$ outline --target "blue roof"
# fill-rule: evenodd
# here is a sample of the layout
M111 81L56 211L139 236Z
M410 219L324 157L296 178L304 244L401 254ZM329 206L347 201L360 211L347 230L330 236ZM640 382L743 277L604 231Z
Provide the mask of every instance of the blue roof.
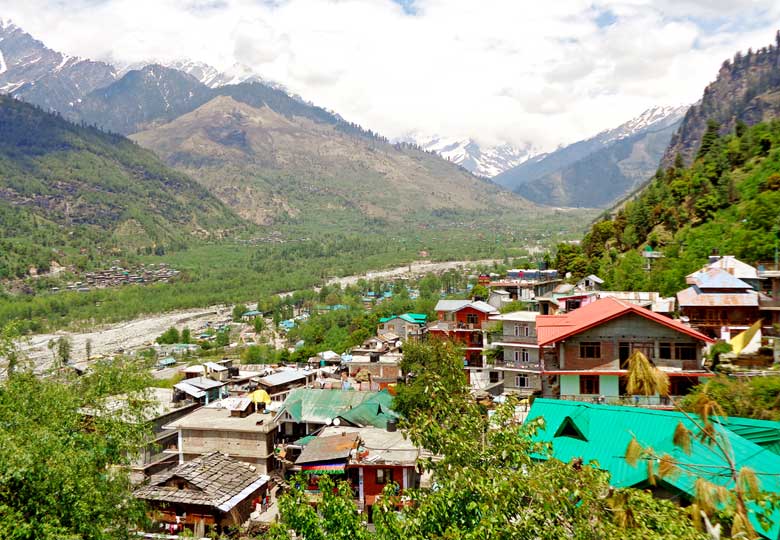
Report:
M644 448L651 447L659 455L669 454L678 465L679 474L663 477L663 482L691 498L695 495L695 482L699 477L731 489L730 475L722 474L729 467L724 457L694 436L691 442L691 453L687 454L673 443L674 430L680 422L696 434L697 430L692 421L682 413L623 406L599 405L590 403L545 399L536 399L529 413L528 420L543 416L546 426L536 434L536 440L552 443L552 455L565 463L579 457L586 463L594 462L598 468L610 473L611 484L616 487L642 486L648 484L648 471L645 462L631 466L624 458L629 442L635 437ZM754 470L763 491L780 494L780 460L777 455L731 430L727 421L714 427L729 442L738 467L748 466ZM749 510L751 521L757 532L768 538L777 538L780 533L780 511L775 510L770 517L772 524L769 531L762 529L753 508Z
M751 289L750 285L735 277L725 270L717 269L710 269L696 273L693 277L696 281L699 288L704 289Z

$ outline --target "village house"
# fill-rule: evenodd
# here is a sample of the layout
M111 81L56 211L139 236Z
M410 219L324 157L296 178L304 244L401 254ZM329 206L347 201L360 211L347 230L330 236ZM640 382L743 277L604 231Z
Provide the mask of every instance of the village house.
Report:
M313 385L319 376L321 371L317 369L299 369L290 367L286 367L267 375L256 379L258 386L267 392L273 401L284 401L288 395L293 389Z
M763 280L765 293L760 299L759 308L764 328L764 332L768 335L780 336L780 264L767 264L758 266L758 276Z
M270 478L262 473L253 465L238 460L223 453L215 451L182 464L152 480L150 484L135 490L134 496L148 503L151 509L150 516L153 524L162 524L164 532L171 534L188 530L198 538L204 537L210 527L215 526L220 533L226 527L237 527L243 524L254 510L257 504L265 498Z
M672 396L684 395L703 378L713 375L703 368L703 350L713 339L682 323L633 304L611 298L605 298L564 315L538 316L536 320L537 340L542 357L543 391L545 396L571 400L596 400L610 402L627 398L625 383L627 372L627 360L634 351L640 351L670 378L670 392ZM633 396L627 399L639 404L664 405L665 400L657 396Z
M317 431L326 426L339 424L361 427L368 426L385 427L388 420L394 420L398 417L392 410L392 397L386 390L375 392L344 390L308 389L300 388L291 392L274 418L279 424L279 438L288 441L293 441Z
M409 313L381 318L378 325L377 330L377 335L388 334L392 334L398 336L403 342L409 339L420 340L424 337L427 320L427 315L423 314Z
M318 480L323 474L334 475L336 480L347 480L353 488L358 508L371 516L371 509L387 485L396 484L399 495L410 488L419 488L421 478L416 465L422 452L391 423L388 428L331 426L323 429L317 437L307 441L291 472L301 470L308 478L307 493L318 494Z
M278 427L274 413L266 411L263 405L254 404L251 397L227 398L203 407L164 426L165 430L172 430L177 436L177 444L165 452L178 456L179 464L189 461L209 452L219 451L245 462L254 464L261 473L267 473L274 469L273 451Z
M714 428L730 455L725 457L715 445L711 445L695 436L700 431L689 416L679 412L654 409L543 399L536 399L529 412L528 419L544 418L544 428L537 431L534 437L537 442L551 443L552 457L566 463L576 460L583 463L593 463L598 468L609 473L610 483L616 488L634 487L650 491L659 498L692 502L696 497L697 480L702 479L731 491L735 489L730 475L722 472L731 470L731 459L738 468L749 467L759 480L762 492L780 495L780 423L740 418L713 419ZM642 446L652 448L656 454L669 456L677 466L675 474L659 475L659 459L632 465L626 461L626 450L634 437ZM764 528L758 515L760 510L755 503L749 501L748 516L755 531L762 537L774 540L780 537L780 511L770 508L768 528ZM685 451L675 445L676 434L680 423L691 432L690 447ZM537 459L545 459L540 453Z
M428 327L429 336L433 338L450 340L464 349L464 365L470 382L482 386L484 375L483 371L486 365L487 335L490 323L489 316L498 315L498 310L486 302L465 300L440 300L435 307L437 314L438 320Z
M380 389L385 388L391 384L395 384L402 375L400 364L403 358L403 354L399 352L392 352L378 355L373 354L369 355L363 355L351 354L343 356L343 365L347 367L347 371L348 377L377 383Z
M687 318L691 325L711 337L729 339L733 330L742 331L760 319L759 302L763 295L755 290L747 283L735 277L726 270L719 268L708 268L702 271L689 275L686 280L691 286L677 293L677 298L681 315Z
M228 396L229 394L227 381L219 381L203 376L198 376L185 379L173 385L176 392L174 400L183 399L187 396L200 403L208 404Z
M512 269L507 272L506 278L489 282L488 286L491 290L498 289L505 291L509 293L510 301L533 301L536 297L544 296L552 292L555 287L562 282L556 270Z
M503 381L505 392L526 396L541 391L541 365L539 357L539 347L537 343L536 320L538 312L518 311L510 313L492 316L488 319L501 325L501 331L490 343L491 348L497 349L499 354L496 358L489 375L491 383Z

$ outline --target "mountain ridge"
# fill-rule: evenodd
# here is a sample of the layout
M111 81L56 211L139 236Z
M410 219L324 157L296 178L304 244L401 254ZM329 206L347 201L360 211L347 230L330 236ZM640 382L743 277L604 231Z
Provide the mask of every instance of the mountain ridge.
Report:
M605 130L590 138L532 158L522 164L495 177L494 181L540 204L582 207L606 207L634 189L653 174L670 138L684 111L685 107L653 107L634 118L614 128ZM601 182L599 178L609 178L608 182Z

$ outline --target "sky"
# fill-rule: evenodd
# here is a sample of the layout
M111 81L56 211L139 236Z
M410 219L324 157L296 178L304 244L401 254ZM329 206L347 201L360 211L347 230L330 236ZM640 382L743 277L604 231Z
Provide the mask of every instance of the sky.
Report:
M485 145L507 142L547 150L588 137L619 124L656 105L682 105L698 101L705 86L715 78L722 62L738 51L770 45L780 24L780 3L776 0L187 0L0 0L0 17L10 19L50 47L66 53L123 64L154 60L165 62L185 58L205 62L229 73L244 65L262 77L280 83L303 98L394 139L412 132L472 138Z

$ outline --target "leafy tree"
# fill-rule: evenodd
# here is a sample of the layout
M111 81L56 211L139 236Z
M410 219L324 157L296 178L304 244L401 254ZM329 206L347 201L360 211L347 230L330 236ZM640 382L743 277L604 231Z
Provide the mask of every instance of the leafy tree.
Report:
M670 384L668 375L654 366L646 356L640 351L636 350L629 357L627 361L626 389L629 394L636 395L652 396L653 395L668 396Z
M181 336L181 343L187 344L191 343L191 332L189 328L186 327L182 329Z
M65 336L61 336L57 341L56 350L56 355L58 362L60 366L68 364L70 362L72 349L72 344L71 339Z
M51 377L40 379L29 373L19 373L0 383L0 471L0 536L14 540L107 539L130 538L132 529L145 519L144 505L132 497L131 486L125 469L114 465L127 465L129 457L150 435L143 423L127 423L121 413L104 408L101 399L110 393L138 388L130 380L129 369L123 365L120 373L109 367L97 369L82 379ZM141 418L146 405L138 400L126 411L130 418ZM87 425L83 412L86 407L97 413Z
M235 322L241 322L243 314L249 310L245 304L238 304L233 307L232 314L232 320Z
M181 337L178 331L175 327L171 327L155 340L160 344L175 344L181 342Z

